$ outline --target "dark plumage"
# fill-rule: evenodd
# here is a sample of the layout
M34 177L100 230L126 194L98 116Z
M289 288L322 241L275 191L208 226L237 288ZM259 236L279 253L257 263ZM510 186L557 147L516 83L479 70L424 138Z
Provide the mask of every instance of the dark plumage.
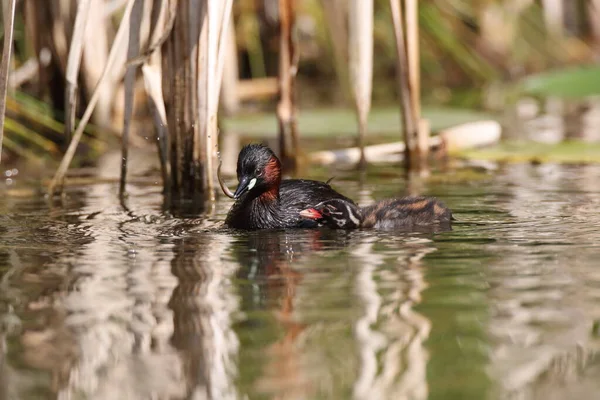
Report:
M353 203L349 203L339 199L327 200L313 207L301 211L300 215L309 220L317 222L321 226L326 226L336 229L372 228L381 230L402 229L411 229L426 226L435 226L450 227L453 217L450 209L437 199L428 197L403 197L405 198L382 200L372 205L360 208Z
M268 147L255 144L245 146L241 151L238 158L237 173L239 184L235 194L236 201L228 213L225 223L228 227L247 230L300 227L318 227L317 222L300 216L299 212L326 200L341 199L353 205L353 201L337 192L326 183L310 180L295 179L281 180L281 162Z

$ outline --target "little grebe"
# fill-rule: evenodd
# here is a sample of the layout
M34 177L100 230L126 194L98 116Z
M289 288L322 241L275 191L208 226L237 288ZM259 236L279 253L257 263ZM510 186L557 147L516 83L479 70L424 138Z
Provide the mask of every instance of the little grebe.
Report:
M326 226L336 229L372 228L385 230L390 229L405 229L426 226L438 225L449 227L453 219L451 211L440 201L434 198L424 197L403 197L405 198L383 200L367 207L359 207L353 203L346 202L342 199L327 200L313 207L301 211L300 215L307 219L317 222L319 226Z
M256 144L244 146L238 155L237 174L239 184L233 196L236 201L230 210L226 218L225 223L228 227L246 230L303 227L309 228L319 226L317 221L300 217L300 211L312 207L326 200L339 199L348 204L354 205L353 201L337 192L326 183L311 180L295 179L281 180L281 162L268 147Z

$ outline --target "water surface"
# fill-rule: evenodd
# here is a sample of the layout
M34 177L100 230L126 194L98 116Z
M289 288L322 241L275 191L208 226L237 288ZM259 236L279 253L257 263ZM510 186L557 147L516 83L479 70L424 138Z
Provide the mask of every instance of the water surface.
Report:
M409 185L394 168L373 168L365 182L343 172L335 182L336 188L363 203L412 192L438 196L452 208L458 221L450 233L400 233L361 231L296 230L244 233L225 230L220 226L231 203L223 199L198 218L174 217L163 211L163 199L157 186L129 185L127 200L118 202L116 183L72 188L61 202L4 191L0 209L0 399L204 399L270 399L497 399L596 399L600 390L600 189L600 166L514 165L492 172L437 171L432 180ZM312 172L314 178L327 179L332 172Z

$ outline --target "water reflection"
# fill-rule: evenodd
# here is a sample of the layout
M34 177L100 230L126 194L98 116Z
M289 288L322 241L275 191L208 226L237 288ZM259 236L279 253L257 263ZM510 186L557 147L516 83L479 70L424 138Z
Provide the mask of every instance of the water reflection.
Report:
M364 306L364 313L357 321L354 328L360 356L360 369L358 378L354 384L353 395L358 399L390 398L403 399L426 399L428 392L426 378L427 354L422 343L427 339L430 328L430 321L412 309L413 305L421 301L421 292L426 286L421 269L420 261L425 254L435 251L428 239L415 239L405 241L403 250L396 260L394 269L390 271L386 269L377 271L377 267L385 263L385 256L379 255L373 250L373 245L379 240L375 237L371 237L354 249L352 253L362 265L356 277L356 292ZM381 295L389 290L393 289L386 295Z
M238 350L238 340L232 329L233 315L238 309L238 301L232 286L232 278L237 266L230 262L224 262L222 255L229 247L230 235L217 234L188 237L174 240L174 257L171 263L173 275L178 278L178 285L173 291L169 304L173 311L174 331L171 340L182 356L187 386L187 397L195 399L234 399L238 397L235 387L237 368L235 360Z
M512 127L507 132L510 138L517 139L525 138L542 143L559 143L565 140L573 139L594 142L600 140L599 128L600 122L600 103L597 98L570 100L552 97L542 99L522 98L517 102L514 112L514 116L509 117L506 121Z
M594 398L599 389L600 275L597 266L600 218L600 167L508 166L484 182L435 185L436 194L425 180L419 190L442 197L458 213L453 232L400 234L388 232L300 230L241 233L219 228L230 203L223 202L199 218L176 218L162 213L163 199L157 187L130 186L130 196L120 205L116 185L96 185L71 191L61 204L50 204L35 198L12 198L0 204L0 398L178 399L263 398L447 399L458 398ZM377 180L377 198L397 195L399 178ZM363 203L373 198L373 190L339 180L343 192L356 192Z
M600 321L600 314L594 305L600 295L594 284L600 283L600 273L591 264L597 253L598 229L582 223L586 218L596 218L599 202L600 184L587 178L596 167L565 168L554 165L544 165L539 167L511 166L511 176L521 183L512 187L505 207L519 220L509 229L501 230L501 240L513 244L512 251L506 252L502 260L490 265L489 280L493 287L489 294L494 306L495 316L488 327L496 344L490 369L491 373L498 378L503 390L512 395L533 396L550 381L555 385L559 382L577 384L573 377L583 376L589 362L597 357L598 346L590 337L595 321ZM561 253L556 246L569 246L570 251ZM569 197L560 194L571 193Z
M249 390L261 393L270 393L287 399L302 398L311 398L315 393L310 384L310 373L307 369L301 342L308 325L302 321L302 316L297 310L296 304L300 301L297 295L298 288L303 278L303 273L292 266L296 263L308 262L311 253L322 251L334 251L347 247L350 237L345 231L292 230L290 231L274 231L256 232L240 235L235 244L235 257L240 267L238 275L242 283L242 299L245 310L267 311L280 332L265 348L266 359L259 377ZM246 323L261 323L254 318L250 316Z

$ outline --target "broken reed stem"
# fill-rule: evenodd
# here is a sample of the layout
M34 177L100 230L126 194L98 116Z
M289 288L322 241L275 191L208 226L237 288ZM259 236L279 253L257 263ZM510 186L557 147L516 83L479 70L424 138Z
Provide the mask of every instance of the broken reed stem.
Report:
M107 62L102 72L100 79L97 84L83 116L64 156L49 186L49 194L54 195L57 189L61 190L67 170L73 158L78 144L83 134L83 132L93 112L95 106L100 96L100 88L108 76L108 72L116 60L117 54L117 50L125 36L126 29L129 23L129 19L135 0L129 0L124 12L123 17L111 48Z
M279 99L277 107L277 114L279 125L279 143L280 157L285 168L294 167L297 165L297 160L299 148L298 143L295 101L294 91L295 89L295 79L298 61L292 30L295 20L295 0L279 0L279 42Z
M13 35L16 4L16 0L2 1L3 5L4 45L2 57L2 61L0 65L0 163L1 161L3 136L4 136L4 123L6 107L6 100L8 85L8 78L10 66L10 61L12 50L12 41Z
M77 102L78 82L78 78L83 50L83 46L90 8L91 4L91 0L82 0L78 3L76 16L69 50L66 70L65 105L65 121L64 132L66 142L70 141L75 122L75 118Z

